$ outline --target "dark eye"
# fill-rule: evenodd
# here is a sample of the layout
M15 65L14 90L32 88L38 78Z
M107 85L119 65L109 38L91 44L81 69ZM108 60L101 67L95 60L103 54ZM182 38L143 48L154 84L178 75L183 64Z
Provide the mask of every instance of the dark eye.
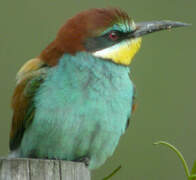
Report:
M109 34L109 38L113 41L115 41L119 39L119 36L117 32L113 31L112 30Z

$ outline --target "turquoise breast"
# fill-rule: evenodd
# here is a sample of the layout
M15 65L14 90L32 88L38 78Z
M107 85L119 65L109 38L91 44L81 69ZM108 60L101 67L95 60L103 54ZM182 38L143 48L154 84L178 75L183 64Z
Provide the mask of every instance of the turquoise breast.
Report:
M133 85L129 77L129 68L124 66L118 65L111 62L96 58L89 54L83 52L72 56L65 54L60 60L58 65L50 69L45 80L37 92L34 101L36 110L33 122L25 132L20 148L21 156L28 157L33 153L36 157L43 158L51 158L69 160L76 160L85 157L90 157L89 169L93 169L102 165L107 158L112 155L119 141L120 136L125 132L127 121L131 114L133 92L134 90Z

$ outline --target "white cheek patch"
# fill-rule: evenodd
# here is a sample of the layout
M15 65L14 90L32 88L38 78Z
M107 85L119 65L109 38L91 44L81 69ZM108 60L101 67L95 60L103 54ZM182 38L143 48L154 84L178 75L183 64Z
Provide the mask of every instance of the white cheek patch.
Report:
M100 50L97 51L92 54L98 57L103 57L103 58L113 54L114 52L115 54L118 50L122 45L123 44L119 45L121 44L118 44L111 46L107 48ZM128 44L127 41L126 44Z
M141 38L135 38L137 39L127 40L126 40L110 47L106 48L102 50L97 51L93 53L94 56L103 58L104 59L109 59L118 64L130 65L132 59L138 50L139 50L141 42Z

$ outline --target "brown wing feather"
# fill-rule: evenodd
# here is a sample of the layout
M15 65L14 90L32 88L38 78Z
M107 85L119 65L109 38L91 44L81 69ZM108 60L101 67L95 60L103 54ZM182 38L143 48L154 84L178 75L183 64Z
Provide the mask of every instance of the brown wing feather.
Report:
M12 99L12 105L13 113L12 124L10 134L10 149L13 150L17 148L20 144L25 128L29 125L33 118L34 113L33 98L34 94L39 87L43 80L43 76L46 72L47 71L46 64L42 63L44 62L38 58L29 61L25 64L23 66L20 70L17 76L17 85L14 91L14 93Z
M134 92L132 100L132 104L131 115L136 111L138 104L136 102L136 89L134 85ZM126 128L126 130L129 126L131 117L129 117L127 121Z

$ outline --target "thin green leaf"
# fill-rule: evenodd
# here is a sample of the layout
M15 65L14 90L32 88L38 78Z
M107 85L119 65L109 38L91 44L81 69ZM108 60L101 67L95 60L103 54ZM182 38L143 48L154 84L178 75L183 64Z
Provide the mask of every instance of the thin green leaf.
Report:
M196 180L196 161L194 161L194 162L191 173L191 178L190 176L191 180Z
M179 150L175 147L167 142L163 141L159 141L153 144L157 145L161 144L166 146L173 150L177 155L181 161L185 170L186 175L188 180L190 180L190 174L187 163L186 162L183 156Z
M196 162L195 160L192 168L191 174L196 174Z
M103 179L103 180L107 180L111 178L113 176L121 169L121 165L117 167L113 172Z

